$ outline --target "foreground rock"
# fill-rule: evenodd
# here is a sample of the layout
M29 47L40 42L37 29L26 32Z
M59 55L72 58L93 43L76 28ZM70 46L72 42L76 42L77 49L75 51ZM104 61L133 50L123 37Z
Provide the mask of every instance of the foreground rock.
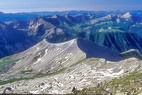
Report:
M114 78L117 78L121 76L130 72L132 72L137 69L140 69L141 67L141 61L138 61L140 60L133 58L132 58L122 61L115 63L117 62L111 62L107 61L107 62L103 59L87 59L80 62L79 63L69 67L58 74L47 76L42 77L33 79L27 80L18 81L13 83L2 85L0 87L0 91L2 91L5 89L3 88L9 87L13 88L13 93L24 94L31 94L29 93L36 94L63 94L72 93L72 90L75 86L77 90L82 90L83 88L94 87L98 85L98 83L103 83L110 80Z

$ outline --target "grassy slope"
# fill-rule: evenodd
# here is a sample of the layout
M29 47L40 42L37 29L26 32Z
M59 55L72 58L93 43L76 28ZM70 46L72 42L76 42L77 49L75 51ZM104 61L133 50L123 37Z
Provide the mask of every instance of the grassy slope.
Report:
M19 60L14 60L9 57L5 57L5 58L0 59L0 68L3 67L8 64L13 63Z
M137 95L141 93L142 95L142 72L140 71L135 71L131 73L128 74L130 75L126 75L117 79L113 79L113 80L109 82L104 84L100 84L96 87L92 88L88 88L84 89L83 90L78 92L77 95L81 95L85 94L89 95L87 94L94 95L115 95L117 94L126 95L124 94L129 95Z
M64 69L61 69L57 71L56 71L53 73L45 74L41 73L37 73L39 74L32 76L34 77L30 77L26 78L28 77L22 78L17 78L4 81L0 81L0 85L2 85L15 82L18 81L24 80L28 80L38 78L47 76L54 75L58 74L64 71L66 68L62 68ZM22 71L21 73L31 72L31 70L27 71Z

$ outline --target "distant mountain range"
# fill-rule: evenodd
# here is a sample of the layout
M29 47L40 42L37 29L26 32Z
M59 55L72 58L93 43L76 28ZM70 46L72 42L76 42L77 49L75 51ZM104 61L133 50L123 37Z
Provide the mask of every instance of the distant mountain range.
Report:
M38 16L45 17L43 16L47 16L62 15L77 15L81 14L86 15L92 15L96 17L97 18L99 18L105 16L109 14L123 14L129 11L82 11L84 10L80 11L77 11L73 10L71 11L56 11L50 12L46 11L40 12L29 12L13 13L6 13L0 12L0 21L4 22L6 21L21 20L29 20L34 18ZM138 10L134 11L130 11L133 15L139 16L142 15L141 10Z
M23 19L25 20L18 20L2 22L0 24L0 57L11 55L29 48L44 39L46 39L52 43L58 43L70 40L78 37L85 38L91 41L100 45L108 47L118 52L122 52L126 51L130 49L138 49L141 53L142 51L142 19L142 12L140 11L120 12L98 12L76 11L71 11L69 12L49 12L41 13L43 12L37 13L28 13L27 16L23 16L27 13L15 14L7 14L1 13L1 15L11 15L10 18L13 15L20 17L19 14L23 17L30 17L31 14L35 14L35 16L40 15L42 15L42 17L38 16L30 20ZM59 15L54 15L54 14L58 14ZM20 14L25 14L23 15ZM49 15L47 16L44 15Z
M34 18L38 16L45 17L43 16L47 16L62 15L79 15L77 14L91 15L92 14L93 16L95 12L96 17L104 16L108 14L109 13L111 12L101 12L87 11L60 11L62 12L58 11L52 12L48 12L44 11L46 12L30 12L16 13L6 13L0 12L0 18L1 16L0 21L3 22L7 21L20 20L29 20Z

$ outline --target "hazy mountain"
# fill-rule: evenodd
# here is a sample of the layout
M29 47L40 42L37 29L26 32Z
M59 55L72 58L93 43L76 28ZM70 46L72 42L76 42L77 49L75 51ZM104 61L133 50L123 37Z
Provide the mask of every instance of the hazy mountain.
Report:
M98 17L94 17L95 11L93 15L91 15L91 12L79 14L82 12L78 12L78 15L70 15L66 14L62 15L47 16L43 17L37 17L31 20L25 21L18 21L20 20L15 21L11 21L3 23L6 27L4 28L10 33L11 31L16 32L15 35L12 35L8 38L6 38L7 42L12 38L16 38L17 33L22 36L18 39L22 41L20 44L27 44L27 47L31 47L31 41L33 45L34 44L40 42L41 40L46 38L49 42L56 43L58 43L70 40L78 37L85 38L98 44L104 46L108 47L116 51L121 52L128 51L126 50L133 49L137 49L141 52L142 51L141 46L142 46L141 41L142 41L141 34L141 16L137 15L132 12L120 13L122 12L116 13L110 12L111 14L102 17L102 16ZM11 54L13 54L19 51L27 49L27 48L24 48L17 51L18 50L13 50L8 53L4 54L0 53L1 56L5 56ZM21 38L23 37L26 38L27 42L21 40L26 40ZM97 13L95 14L100 13L101 16L101 12L96 12ZM12 45L12 48L14 48L14 45ZM17 43L16 41L13 43ZM77 12L74 13L77 14ZM102 14L103 16L103 11ZM107 14L109 13L104 13Z
M22 13L2 13L1 11L0 16L0 21L3 22L7 21L20 20L27 20L32 19L38 16L34 14Z
M45 12L47 11L43 12L28 12L14 13L6 13L0 12L0 18L1 16L0 21L4 22L7 21L22 20L20 21L26 20L30 20L38 16L44 17L45 16L63 15L81 15L79 14L86 15L92 15L94 17L102 17L112 12L101 12L87 11L77 11L73 10L75 11L59 11L49 12L51 11L47 12L49 11Z
M34 42L30 36L27 36L27 33L22 32L13 28L14 27L9 27L9 26L3 23L0 23L0 57L8 56L9 55L19 52L28 48L32 46L33 44L34 46Z

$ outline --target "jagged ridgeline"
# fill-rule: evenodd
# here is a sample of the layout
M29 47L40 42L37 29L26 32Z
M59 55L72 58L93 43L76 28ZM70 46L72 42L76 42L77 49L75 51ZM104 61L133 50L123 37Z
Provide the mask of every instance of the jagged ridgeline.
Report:
M38 13L32 13L37 15L38 16L44 16L42 17L35 17L34 19L28 20L17 19L13 21L6 20L4 20L8 22L1 22L0 25L0 57L8 56L25 50L31 47L44 39L48 39L48 42L55 43L59 43L74 39L75 38L85 38L91 41L100 45L108 47L120 53L131 49L135 49L139 50L140 54L142 51L142 35L141 37L142 30L141 23L142 19L141 15L141 11L136 12L130 11L132 12L118 12L120 13L112 12L78 12L74 11L76 12L70 12L68 13L62 12L57 15L49 13L50 15L47 16L47 13L38 15ZM18 15L20 14L16 14L14 15ZM26 16L28 15L27 13Z

